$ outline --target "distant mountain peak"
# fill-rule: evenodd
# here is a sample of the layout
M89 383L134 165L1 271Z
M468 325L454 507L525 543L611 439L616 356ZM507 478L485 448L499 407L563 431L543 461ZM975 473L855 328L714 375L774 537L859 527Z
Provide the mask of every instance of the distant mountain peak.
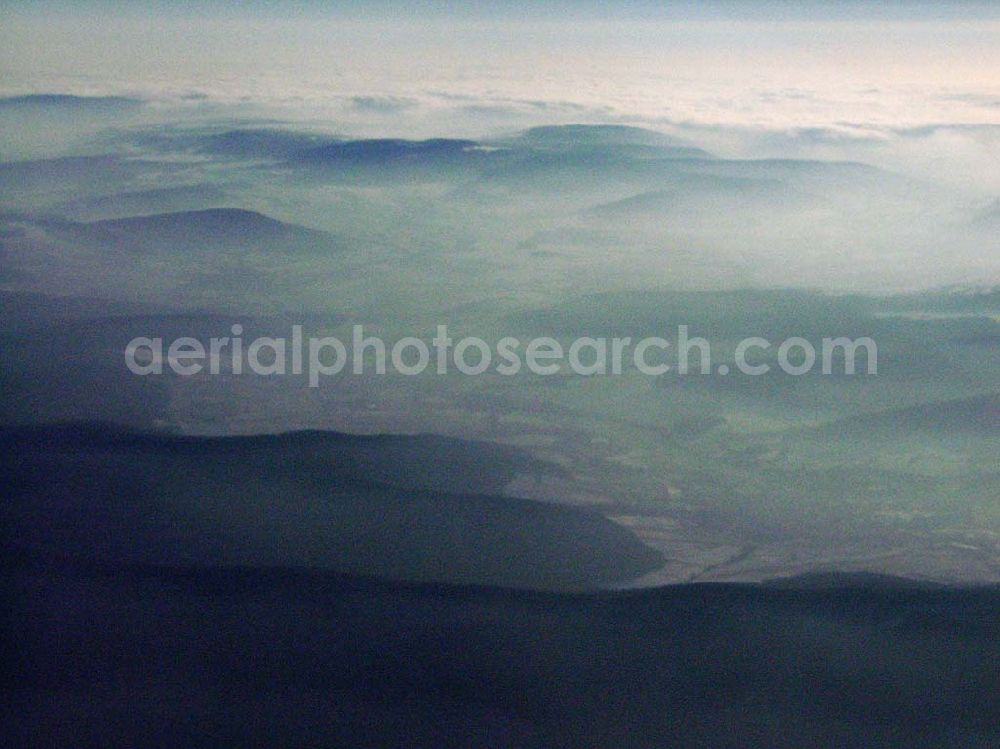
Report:
M169 212L88 222L86 225L94 228L114 230L126 230L131 228L145 230L185 230L194 233L208 231L250 230L267 233L289 229L290 225L253 210L238 208L210 208L196 210Z
M665 133L633 126L614 124L567 124L531 127L522 134L525 139L537 142L567 144L565 143L588 144L616 144L673 146L678 144L676 140Z
M448 157L460 154L479 145L476 141L460 139L436 138L421 140L410 140L393 138L342 141L333 143L303 152L300 159L315 162L329 161L362 164L372 162L401 162L429 160L440 157Z
M238 208L209 208L200 210L180 211L102 220L73 225L70 230L88 240L103 244L126 245L138 248L152 248L186 250L226 247L234 249L250 249L294 251L306 251L320 247L329 248L333 241L332 236L322 231L284 222L253 210Z
M141 100L129 97L115 96L83 96L59 93L39 93L4 97L0 97L0 108L34 107L95 108L105 109L114 108L126 108L142 105Z

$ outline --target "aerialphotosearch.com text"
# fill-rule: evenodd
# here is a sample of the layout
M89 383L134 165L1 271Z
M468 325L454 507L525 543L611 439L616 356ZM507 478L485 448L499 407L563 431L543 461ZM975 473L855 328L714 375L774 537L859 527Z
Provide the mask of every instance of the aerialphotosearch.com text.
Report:
M396 373L413 377L431 369L442 376L453 370L470 377L489 372L510 376L526 370L534 375L547 376L568 372L583 376L618 375L632 368L647 376L701 374L760 376L775 369L794 377L818 370L823 374L854 374L861 358L866 374L877 374L877 346L872 338L824 337L816 345L804 337L790 337L775 343L761 337L750 337L737 342L726 362L712 366L711 345L707 339L689 334L688 325L679 325L673 341L660 337L580 337L566 343L547 336L522 339L507 336L492 343L473 335L453 340L446 325L439 325L430 341L408 335L389 343L377 336L365 334L364 325L353 325L349 342L333 336L305 337L301 325L292 325L289 337L259 337L244 341L242 324L235 324L228 336L212 337L205 341L190 336L168 340L154 336L132 338L124 351L126 367L136 375L159 375L168 370L177 375L253 373L259 375L307 375L310 386L317 387L323 378L345 372L357 375Z

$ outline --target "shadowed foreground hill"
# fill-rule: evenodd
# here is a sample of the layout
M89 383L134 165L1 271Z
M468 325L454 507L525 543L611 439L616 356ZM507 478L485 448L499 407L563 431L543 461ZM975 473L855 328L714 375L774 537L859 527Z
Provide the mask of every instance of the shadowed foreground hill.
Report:
M633 534L597 513L528 500L491 496L531 462L517 450L435 437L358 437L322 432L238 438L200 438L138 433L85 424L47 427L11 427L0 430L0 468L4 477L3 539L11 553L37 553L103 564L296 567L415 580L490 584L541 589L579 589L630 580L662 565L661 555L642 544Z
M629 578L659 565L660 557L603 516L541 503L468 493L478 475L487 488L502 482L519 455L440 438L358 437L315 432L261 437L211 439L128 432L90 424L0 430L4 503L0 568L5 605L4 696L10 746L260 746L600 748L639 747L994 747L1000 739L1000 588L960 589L833 575L772 585L695 585L618 593L518 591L511 587L576 588ZM442 476L433 461L456 474Z
M8 746L146 746L545 747L898 747L902 748L995 747L1000 739L1000 590L958 590L826 581L822 587L695 585L619 594L565 595L394 583L285 569L64 566L22 562L4 567L11 626L7 639Z

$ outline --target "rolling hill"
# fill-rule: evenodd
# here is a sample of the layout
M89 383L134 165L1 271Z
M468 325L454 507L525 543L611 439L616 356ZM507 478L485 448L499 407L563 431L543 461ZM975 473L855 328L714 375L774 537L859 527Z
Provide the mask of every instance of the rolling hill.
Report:
M543 589L573 589L624 581L655 569L663 559L629 532L596 513L534 501L491 496L524 458L512 450L431 438L358 438L321 433L243 438L200 438L137 433L83 424L45 427L8 427L0 432L7 495L5 541L8 548L104 564L161 564L187 566L280 566L383 576L395 579L490 584Z
M282 222L254 211L231 208L216 208L113 219L71 225L63 229L79 240L118 249L136 251L191 252L222 250L290 254L314 252L333 248L335 243L331 235L316 230Z

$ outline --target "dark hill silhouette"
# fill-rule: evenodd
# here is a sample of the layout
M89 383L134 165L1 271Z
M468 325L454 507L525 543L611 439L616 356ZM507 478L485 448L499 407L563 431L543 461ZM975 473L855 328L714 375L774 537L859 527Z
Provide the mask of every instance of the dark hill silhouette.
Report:
M243 438L200 438L126 432L80 424L37 428L7 428L0 431L0 450L6 482L6 540L8 547L104 563L193 565L286 566L385 576L396 579L483 583L532 588L585 588L634 578L658 567L663 560L630 532L595 513L533 501L468 493L470 488L496 490L522 459L516 451L465 444L439 438L357 438L319 433Z
M283 130L275 128L265 128L250 130L229 130L218 133L211 133L200 138L195 147L196 151L208 154L241 158L282 159L291 158L310 150L339 141L331 137L318 134Z
M474 141L438 138L419 141L396 139L375 139L337 142L306 151L299 155L298 160L320 165L327 164L358 165L380 165L431 164L443 162L448 163L464 157L478 144Z
M138 107L142 104L141 100L133 98L116 96L82 96L51 93L0 97L0 112L14 110L44 109L70 111L116 111Z
M279 127L228 128L224 129L209 126L178 129L152 127L126 136L130 144L158 152L182 152L234 159L245 159L271 161L288 159L326 144L340 142L344 139L318 133Z
M403 584L300 569L69 565L21 558L4 567L14 595L8 597L7 699L16 707L6 725L7 746L145 746L164 742L187 746L508 747L512 749L663 747L737 749L848 746L919 749L995 746L1000 739L1000 588L936 589L839 584L822 586L690 585L615 594L561 595L490 588Z
M129 251L192 252L219 250L256 251L268 253L301 253L322 252L337 248L335 239L325 232L283 222L254 211L232 208L194 210L105 220L60 226L62 233L74 239L107 247Z

